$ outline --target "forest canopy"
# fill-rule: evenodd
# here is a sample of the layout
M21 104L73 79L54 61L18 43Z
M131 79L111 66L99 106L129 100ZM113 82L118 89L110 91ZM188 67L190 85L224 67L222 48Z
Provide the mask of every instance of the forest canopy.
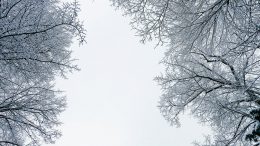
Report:
M206 141L205 145L211 146L244 145L260 145L260 80L260 38L259 34L260 30L260 0L111 0L114 6L123 10L125 15L129 15L132 19L131 24L141 38L143 42L153 39L157 39L159 43L168 47L162 62L166 68L164 74L155 78L162 88L163 93L160 98L159 105L160 110L164 118L172 124L179 125L179 114L185 111L189 111L203 123L209 124L214 132L213 141Z
M56 76L61 76L65 77L68 72L79 69L73 62L71 56L71 52L68 48L72 42L72 37L77 37L80 43L85 42L85 30L78 19L79 5L76 1L69 3L62 3L57 0L0 0L0 69L0 77L0 146L40 146L42 142L49 143L53 143L61 134L57 127L60 123L57 116L65 109L66 103L65 97L58 91L54 89L54 80Z

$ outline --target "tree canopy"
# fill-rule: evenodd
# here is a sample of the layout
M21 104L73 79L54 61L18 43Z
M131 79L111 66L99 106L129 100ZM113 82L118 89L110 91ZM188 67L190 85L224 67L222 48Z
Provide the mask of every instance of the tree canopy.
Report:
M260 145L260 80L260 38L259 34L260 30L260 1L256 0L112 0L114 6L122 9L126 15L130 15L132 19L131 25L142 38L142 42L155 38L162 44L169 47L162 61L166 68L165 73L161 76L155 78L162 87L163 93L159 102L159 107L162 114L171 124L179 125L179 114L185 111L189 111L203 123L210 125L215 133L214 140L206 144L211 146L244 145Z
M0 145L9 146L21 146L25 145L32 146L39 146L43 141L47 143L53 143L61 134L56 128L60 123L57 116L63 111L66 105L65 97L60 92L55 90L53 81L56 76L60 75L64 77L68 72L79 69L73 63L71 56L71 50L68 49L72 41L72 37L77 37L80 43L85 41L85 30L78 19L79 5L76 1L69 3L61 3L57 0L0 0L0 69L0 124Z

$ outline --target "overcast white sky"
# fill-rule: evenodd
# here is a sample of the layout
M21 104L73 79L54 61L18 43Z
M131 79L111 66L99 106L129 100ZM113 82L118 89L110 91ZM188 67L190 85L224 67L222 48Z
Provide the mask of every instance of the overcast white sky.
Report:
M163 55L164 48L160 48L154 49L154 44L140 44L139 39L129 25L129 19L123 17L121 12L114 9L108 0L80 0L82 10L80 16L85 23L87 31L87 44L79 47L77 43L73 44L72 48L74 52L73 57L79 59L77 63L82 70L69 75L67 80L58 80L57 87L66 91L68 102L68 108L62 115L61 120L64 124L60 127L62 131L63 135L54 146L191 146L193 141L203 138L202 133L207 132L206 128L198 125L195 120L185 116L182 121L182 127L178 128L172 127L164 120L156 106L160 95L160 88L152 79L163 71L162 67L158 64Z

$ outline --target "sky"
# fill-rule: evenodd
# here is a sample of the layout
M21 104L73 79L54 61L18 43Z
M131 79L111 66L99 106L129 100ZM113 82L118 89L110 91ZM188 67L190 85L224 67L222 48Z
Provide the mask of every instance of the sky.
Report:
M122 16L122 12L114 8L108 0L80 0L81 7L80 18L84 23L87 30L87 43L83 45L79 46L78 42L73 43L71 47L74 53L72 54L73 58L79 59L75 62L82 70L68 75L68 79L57 79L56 87L64 91L67 97L68 107L62 114L60 119L64 123L59 127L64 135L53 145L58 146L191 146L193 141L198 140L202 140L203 136L209 131L207 127L199 125L189 114L181 117L182 126L179 128L172 126L166 121L162 117L157 107L161 92L160 88L153 78L163 72L163 68L159 63L167 47L159 47L155 49L155 42L144 44L140 44L140 37L135 36L135 31L130 29L129 18Z

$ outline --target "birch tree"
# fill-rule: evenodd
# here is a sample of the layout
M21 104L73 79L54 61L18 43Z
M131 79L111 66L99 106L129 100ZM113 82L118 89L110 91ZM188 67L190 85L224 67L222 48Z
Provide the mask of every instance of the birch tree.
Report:
M188 111L203 123L207 123L212 128L215 133L213 142L206 144L211 146L244 145L260 145L260 89L260 67L260 58L259 54L260 42L260 2L257 0L112 0L114 6L122 9L126 15L130 15L132 19L131 25L142 38L142 42L155 38L162 44L169 47L162 61L166 68L165 73L155 78L161 86L163 91L159 104L159 107L162 114L171 124L179 125L179 114Z
M80 43L85 42L85 30L78 19L79 5L76 1L69 3L62 3L57 0L0 0L0 69L1 67L0 76L0 145L9 146L40 146L42 142L53 143L62 134L56 129L60 123L57 116L65 109L65 99L60 92L54 89L53 82L56 76L61 76L65 77L68 72L79 69L73 62L71 55L71 50L68 49L74 37L78 38Z

